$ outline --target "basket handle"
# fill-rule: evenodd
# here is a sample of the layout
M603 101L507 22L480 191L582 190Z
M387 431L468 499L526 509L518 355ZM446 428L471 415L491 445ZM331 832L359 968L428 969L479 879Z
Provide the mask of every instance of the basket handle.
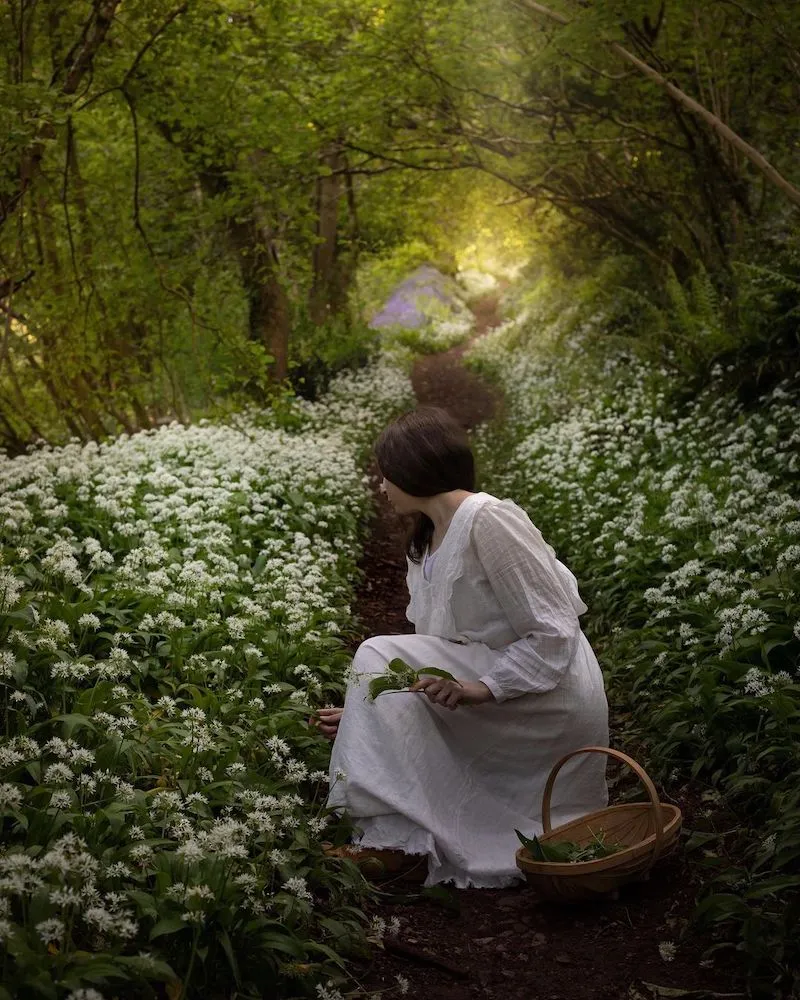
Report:
M552 830L550 809L552 792L557 774L566 762L578 754L589 753L601 753L624 762L633 770L644 785L649 797L655 816L655 841L652 861L655 862L662 852L663 844L663 820L661 806L657 791L651 779L641 766L632 758L621 751L607 747L587 746L568 753L557 762L552 769L545 785L542 804L542 824L545 835Z

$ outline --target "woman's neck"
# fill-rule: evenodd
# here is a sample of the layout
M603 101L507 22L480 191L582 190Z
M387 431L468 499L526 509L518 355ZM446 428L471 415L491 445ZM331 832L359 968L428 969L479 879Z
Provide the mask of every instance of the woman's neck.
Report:
M434 533L432 541L434 549L440 543L455 513L460 506L472 493L465 490L455 490L445 493L439 494L429 498L419 498L420 510L430 518L434 526Z

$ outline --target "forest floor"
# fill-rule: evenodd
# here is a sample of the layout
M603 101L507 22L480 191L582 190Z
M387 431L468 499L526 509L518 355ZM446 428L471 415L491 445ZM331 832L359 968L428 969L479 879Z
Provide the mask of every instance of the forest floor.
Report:
M389 937L355 973L364 988L396 997L399 975L409 982L408 996L430 1000L658 1000L679 997L695 1000L745 996L735 968L700 964L703 952L713 941L691 933L679 941L692 913L701 875L697 863L680 850L657 865L648 881L625 887L616 901L561 906L543 901L525 884L502 890L441 890L420 892L419 887L392 885L368 911L371 915L400 919L400 935ZM363 636L414 631L406 617L404 526L377 490L377 471L373 468L376 511L372 534L360 563L365 575L355 599ZM411 378L419 402L443 406L469 429L491 417L501 403L494 389L460 364L466 343L445 353L418 359ZM496 297L487 296L475 305L477 337L499 322ZM688 793L677 801L684 813L684 828L703 826L701 797ZM669 962L660 957L659 943L675 942L676 956Z

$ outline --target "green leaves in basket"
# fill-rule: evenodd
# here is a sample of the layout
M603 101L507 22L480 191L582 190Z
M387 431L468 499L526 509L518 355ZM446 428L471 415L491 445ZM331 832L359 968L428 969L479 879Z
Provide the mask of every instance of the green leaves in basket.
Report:
M540 841L537 836L529 838L516 829L515 831L520 841L535 861L562 863L573 863L594 860L611 855L624 849L625 845L618 843L606 843L604 830L592 834L592 840L587 844L579 844L571 841L545 842Z
M399 657L391 660L387 665L387 672L372 679L369 683L369 699L374 700L378 695L389 692L406 690L424 675L431 675L450 680L457 680L454 676L448 672L439 668L427 667L416 670Z
M550 861L567 862L571 860L570 849L574 846L568 842L561 844L550 844L542 845L537 836L529 838L516 829L515 831L519 839L534 860L546 862Z

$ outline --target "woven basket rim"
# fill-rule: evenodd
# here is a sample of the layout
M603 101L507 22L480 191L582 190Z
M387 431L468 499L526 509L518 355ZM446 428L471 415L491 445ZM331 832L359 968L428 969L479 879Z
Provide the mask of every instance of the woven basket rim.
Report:
M576 827L588 826L603 822L613 815L617 815L621 812L634 810L642 812L652 812L651 803L642 801L616 803L564 823L537 837L541 841L552 841L564 838L564 834ZM682 815L679 807L671 803L660 802L660 806L664 813L664 821L661 829L666 832L675 821L678 816ZM636 843L637 845L655 834L654 832ZM626 844L626 848L634 846L636 844Z
M538 861L532 858L524 844L517 849L515 856L518 869L534 874L578 876L612 870L631 858L635 854L646 856L655 845L656 833L652 832L647 837L628 845L622 850L601 858L578 862L556 862ZM586 825L590 822L601 819L619 810L639 807L650 810L651 804L638 802L611 806L571 821L558 827L543 835L539 839L545 842L557 841L572 828ZM678 807L669 803L659 802L664 814L671 814L671 818L665 822L662 828L662 840L670 838L682 821L682 813ZM658 858L652 857L653 863Z

